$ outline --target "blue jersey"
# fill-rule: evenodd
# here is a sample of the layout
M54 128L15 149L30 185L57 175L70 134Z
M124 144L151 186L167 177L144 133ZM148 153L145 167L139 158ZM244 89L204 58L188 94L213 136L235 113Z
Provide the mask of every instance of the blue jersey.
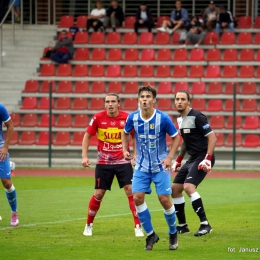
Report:
M169 116L161 111L155 109L153 114L150 119L144 120L141 115L141 111L139 110L132 113L128 116L124 130L128 134L134 129L135 133L136 143L136 151L137 155L136 160L136 165L135 169L137 169L140 171L150 173L157 173L163 171L163 165L159 165L160 162L167 157L166 133L171 137L177 136L178 132L176 129Z
M4 123L10 120L10 116L7 111L4 105L0 103L0 148L4 146L5 141L4 139L4 135L2 127L3 123Z

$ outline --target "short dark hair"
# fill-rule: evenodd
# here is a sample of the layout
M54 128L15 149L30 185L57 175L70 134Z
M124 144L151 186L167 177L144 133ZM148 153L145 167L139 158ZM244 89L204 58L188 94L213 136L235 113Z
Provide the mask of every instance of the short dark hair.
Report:
M192 100L191 99L190 94L185 90L179 90L176 94L174 99L176 99L177 94L180 93L185 93L187 96L188 101Z
M149 84L147 85L143 86L145 85L139 87L138 92L138 97L140 96L141 92L148 91L146 92L151 92L153 96L153 98L156 98L157 92L155 88Z
M119 95L118 95L115 93L111 92L111 93L106 94L105 99L106 102L106 97L111 96L115 96L117 98L118 104L120 102L120 98Z
M68 33L68 31L64 29L60 32L67 33Z
M225 6L221 5L218 7L220 10L226 10Z
M141 1L140 6L146 6L147 5L146 2L142 2Z

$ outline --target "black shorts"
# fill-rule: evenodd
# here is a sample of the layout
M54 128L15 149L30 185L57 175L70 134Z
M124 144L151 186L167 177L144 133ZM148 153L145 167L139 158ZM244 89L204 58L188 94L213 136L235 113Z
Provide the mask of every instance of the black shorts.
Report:
M188 183L194 184L196 187L200 184L207 174L207 173L202 170L198 170L198 166L200 163L205 157L205 153L203 153L196 157L190 157L186 162L181 168L175 177L173 183L177 183L181 184ZM215 161L215 157L214 155L212 156L211 167L213 168Z
M132 184L133 171L131 163L127 164L108 165L102 164L98 164L96 165L95 174L95 189L111 190L111 186L115 175L117 178L120 189L126 185Z

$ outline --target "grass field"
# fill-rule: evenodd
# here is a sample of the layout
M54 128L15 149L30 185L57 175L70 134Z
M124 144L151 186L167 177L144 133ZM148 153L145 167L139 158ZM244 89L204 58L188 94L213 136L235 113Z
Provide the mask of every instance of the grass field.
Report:
M146 197L146 201L150 209L155 230L160 237L160 241L154 247L153 251L144 251L145 238L138 238L134 237L133 221L128 207L128 203L123 191L119 189L115 180L112 188L112 192L108 192L102 203L94 224L93 237L86 237L82 235L84 227L88 201L93 192L93 178L89 177L16 177L13 179L18 195L20 225L16 228L9 227L10 217L10 210L3 191L0 197L0 214L3 219L0 223L0 259L36 260L45 259L55 260L66 259L84 260L109 259L113 260L122 259L180 259L184 260L189 259L211 260L218 259L260 259L260 252L239 252L240 248L260 248L260 179L206 179L198 190L203 199L208 218L213 228L213 233L199 238L192 236L199 226L198 220L192 208L189 200L186 196L186 206L187 220L192 233L179 236L179 247L177 251L169 251L167 229L162 210L154 191L151 195Z

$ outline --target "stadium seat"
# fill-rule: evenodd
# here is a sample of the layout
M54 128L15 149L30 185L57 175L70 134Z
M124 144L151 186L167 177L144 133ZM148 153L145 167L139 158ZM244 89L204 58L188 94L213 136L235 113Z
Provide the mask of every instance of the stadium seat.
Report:
M202 111L205 110L205 99L195 99L197 98L193 99L191 103L191 107L196 110Z
M58 28L69 28L73 26L74 24L74 17L71 15L65 15L61 16L60 22L58 26Z
M201 65L192 65L194 66L190 66L190 72L189 77L192 78L200 78L204 76L204 67Z
M252 49L242 49L240 53L240 57L239 60L242 61L253 61L254 59L254 50Z
M246 135L243 143L242 146L246 148L254 147L258 147L259 145L259 135L255 134L250 134Z
M122 93L122 83L119 81L111 81L110 83L109 81L107 93L118 93L116 94Z
M162 24L164 20L170 21L170 17L168 16L159 16L157 19L157 27L160 27Z
M169 74L171 74L170 67L169 65L160 65L157 67L157 71L155 77L162 77L164 78L172 76Z
M158 87L157 94L171 94L172 92L172 84L171 82L167 82L161 81L160 83L159 81Z
M143 67L142 65L140 69L140 73L139 77L153 77L154 75L154 67L151 65L143 65Z
M123 109L129 111L134 111L138 109L138 103L136 98L125 98L124 101Z
M237 55L238 57L237 50L238 49L230 49L228 48L224 50L224 54L222 60L225 61L237 61Z
M233 78L237 77L237 66L229 65L228 66L224 66L222 76L224 78Z
M88 18L89 17L85 15L81 15L77 17L76 26L79 28L84 28L85 30L87 22Z
M104 66L102 65L92 65L90 75L88 76L95 77L103 77L104 75Z
M242 105L241 112L253 112L257 111L257 100L255 99L243 99L242 101Z
M78 31L75 35L75 37L73 43L74 44L87 44L88 42L88 33L86 32Z
M11 120L12 118L13 126L15 126L13 127L20 126L21 122L21 115L17 113L12 113L11 115L10 113Z
M258 51L257 49L257 55L256 53L255 61L260 61L260 48Z
M176 94L178 91L183 90L187 91L188 93L188 89L189 87L187 82L176 82L173 90L173 94Z
M23 99L22 106L21 105L20 109L36 109L37 107L37 98L35 97L26 97Z
M192 49L190 53L190 57L189 60L192 61L203 61L204 59L204 50L199 48L196 48Z
M175 49L173 53L173 59L171 60L178 61L183 61L187 60L188 56L188 54L187 49Z
M137 66L135 65L127 65L125 66L124 67L124 75L122 76L127 77L136 77L137 75Z
M107 60L112 61L117 61L122 60L122 50L117 48L111 48L113 49L109 49L108 53L108 57Z
M92 86L89 92L89 93L94 94L102 94L106 92L106 89L105 82L101 81L93 81L92 84Z
M105 60L106 58L106 54L105 49L101 48L96 48L92 50L92 53L91 60Z
M172 36L172 39L171 43L174 44L180 44L180 33L178 32L174 32Z
M190 93L191 94L205 94L206 88L205 82L194 82L192 85L192 87Z
M240 32L238 36L236 44L244 44L242 45L248 44L252 44L252 34L249 32Z
M121 75L121 69L120 65L109 65L107 69L106 76L107 77L120 77Z
M49 97L42 97L40 100L39 104L38 109L43 110L49 109L50 101ZM51 101L52 104L52 108L54 108L54 99L53 97Z
M256 70L255 78L260 78L260 66L258 66Z
M187 67L183 65L176 65L175 67L174 65L173 72L173 77L180 78L186 77L187 75Z
M55 74L55 65L50 63L51 64L42 64L41 68L41 72L40 72L39 76L54 76Z
M169 61L171 58L171 50L169 49L159 49L157 53L157 59L155 60L160 61Z
M92 98L90 101L89 109L92 110L99 110L104 109L104 99L102 98Z
M22 92L25 93L35 93L39 91L39 82L36 80L27 80L25 84L25 87Z
M211 95L220 94L222 93L222 83L220 82L209 82L209 84L207 94Z
M150 85L151 86L155 86L155 83L151 81L145 81L141 83L141 85L146 86Z
M260 16L257 16L255 19L255 20L253 28L260 28Z
M246 95L252 95L256 94L256 83L254 82L243 82L242 87L240 92L239 90L239 94Z
M88 60L89 58L89 49L87 48L76 48L75 57L74 56L73 60Z
M203 42L203 44L208 44L206 45L213 44L218 44L219 40L219 37L217 33L215 32L207 32L205 38Z
M136 22L136 17L134 16L126 16L125 18L125 22L124 27L127 28L134 28L135 20Z
M61 77L65 76L68 77L66 76L71 76L72 72L72 69L71 64L60 64L59 63L58 68L56 76L63 76Z
M206 58L205 60L210 61L219 61L220 59L220 55L221 57L220 53L220 49L210 49L207 51Z
M211 116L210 121L210 126L213 130L216 129L220 129L224 128L225 122L224 116L220 115L214 115L216 116Z
M136 94L138 91L139 86L138 82L128 81L130 82L126 82L125 84L125 88L123 93L126 94Z
M241 133L236 133L235 136L235 145L236 147L240 147L242 144L242 137ZM228 147L233 147L233 135L231 132L229 135L228 133L227 139L225 143L225 146Z
M253 44L260 44L260 32L256 32L254 38Z
M153 44L153 33L149 32L142 32L139 37L138 45L139 44L147 44L145 45Z
M70 145L75 146L80 146L82 145L82 141L85 134L85 132L74 132L72 137L72 141L71 141Z
M126 49L124 57L125 62L126 61L134 61L138 59L138 49Z
M42 58L41 56L40 60L50 60L50 57L45 57L45 55L47 52L47 51L55 49L53 47L47 46L49 47L45 47L43 51Z
M53 142L53 145L56 146L65 146L70 144L70 133L68 132L57 132L56 134L56 138Z
M45 131L41 132L40 131L38 138L38 142L37 140L36 145L48 145L49 143L49 132ZM54 137L52 133L52 141L50 142L53 142Z
M73 35L69 30L67 33L67 37L71 39L72 41L73 39ZM61 31L58 35L58 39L59 41L62 37L62 33Z
M134 32L126 32L123 37L122 45L123 44L125 44L132 45L137 43L137 34Z
M87 127L89 122L88 120L88 116L85 114L76 114L74 120L73 124L72 122L72 127L75 128L85 128Z
M222 133L215 133L215 135L217 139L216 143L216 147L220 147L224 146L224 134Z
M39 121L38 127L49 127L50 119L50 118L49 114L42 114L40 118L40 123ZM55 121L55 117L52 113L52 126L54 126Z
M21 137L19 141L19 145L31 145L35 144L36 140L36 133L31 131L24 131L23 133L22 131Z
M234 82L227 82L224 88L223 94L224 94L228 95L233 94L234 90L234 84L235 86L237 95L239 92L239 84L238 84Z
M229 32L223 32L221 39L222 40L218 43L221 44L229 45L231 44L235 44L235 33Z
M52 92L56 92L56 86L55 81L48 80L44 80L41 85L41 87L39 91L41 93L49 93L50 89L50 84L52 87Z
M22 127L33 127L37 126L38 122L38 116L37 114L33 114L29 113L30 114L25 114L23 120L21 124Z
M249 16L240 16L238 20L238 24L236 28L240 29L241 28L251 28L252 26L252 18Z
M69 114L59 114L57 120L55 124L56 127L71 127L72 121L72 116Z
M10 145L14 145L18 144L19 138L18 132L17 131L13 131L12 137L10 141Z
M259 116L246 116L243 127L243 129L247 130L252 129L250 130L255 130L259 128Z
M58 84L57 91L55 92L60 93L68 93L72 92L72 82L70 81L60 81Z
M237 76L240 78L253 78L254 76L254 66L250 65L243 65L245 66L241 66L239 75Z
M103 44L104 42L105 37L103 32L92 32L91 39L89 43L90 44Z
M107 34L107 38L105 43L108 44L120 44L121 40L121 37L119 32L110 32Z
M154 60L155 54L155 53L154 49L143 49L141 52L141 56L140 60L143 61L150 61Z
M154 44L159 45L164 45L169 44L170 40L170 37L168 33L162 32L160 32L156 34L155 40Z
M88 102L87 98L83 97L79 97L75 98L73 103L71 107L72 110L87 110L88 108Z
M72 73L72 77L86 77L88 74L88 66L84 64L77 64L76 66L75 64L73 75Z
M233 116L229 116L227 120L227 123L225 127L227 129L233 129ZM235 125L236 129L240 129L242 126L242 117L240 116L236 116L236 120Z
M59 97L61 98L57 98L56 105L55 104L54 109L61 110L69 110L71 106L71 101L69 97Z
M216 65L209 65L207 68L205 77L208 78L215 78L220 77L220 67Z
M167 111L172 110L172 106L173 102L172 99L168 98L160 98L159 100L158 98L157 104L157 108L160 110Z
M88 83L89 85L88 81L76 81L75 88L73 91L73 93L88 93L89 86Z
M206 110L210 112L222 111L222 100L218 99L212 99L208 101L208 106Z
M229 112L233 111L233 99L227 99L225 103L225 108L222 110L225 112ZM240 103L238 99L236 101L236 111L239 111L240 109Z

